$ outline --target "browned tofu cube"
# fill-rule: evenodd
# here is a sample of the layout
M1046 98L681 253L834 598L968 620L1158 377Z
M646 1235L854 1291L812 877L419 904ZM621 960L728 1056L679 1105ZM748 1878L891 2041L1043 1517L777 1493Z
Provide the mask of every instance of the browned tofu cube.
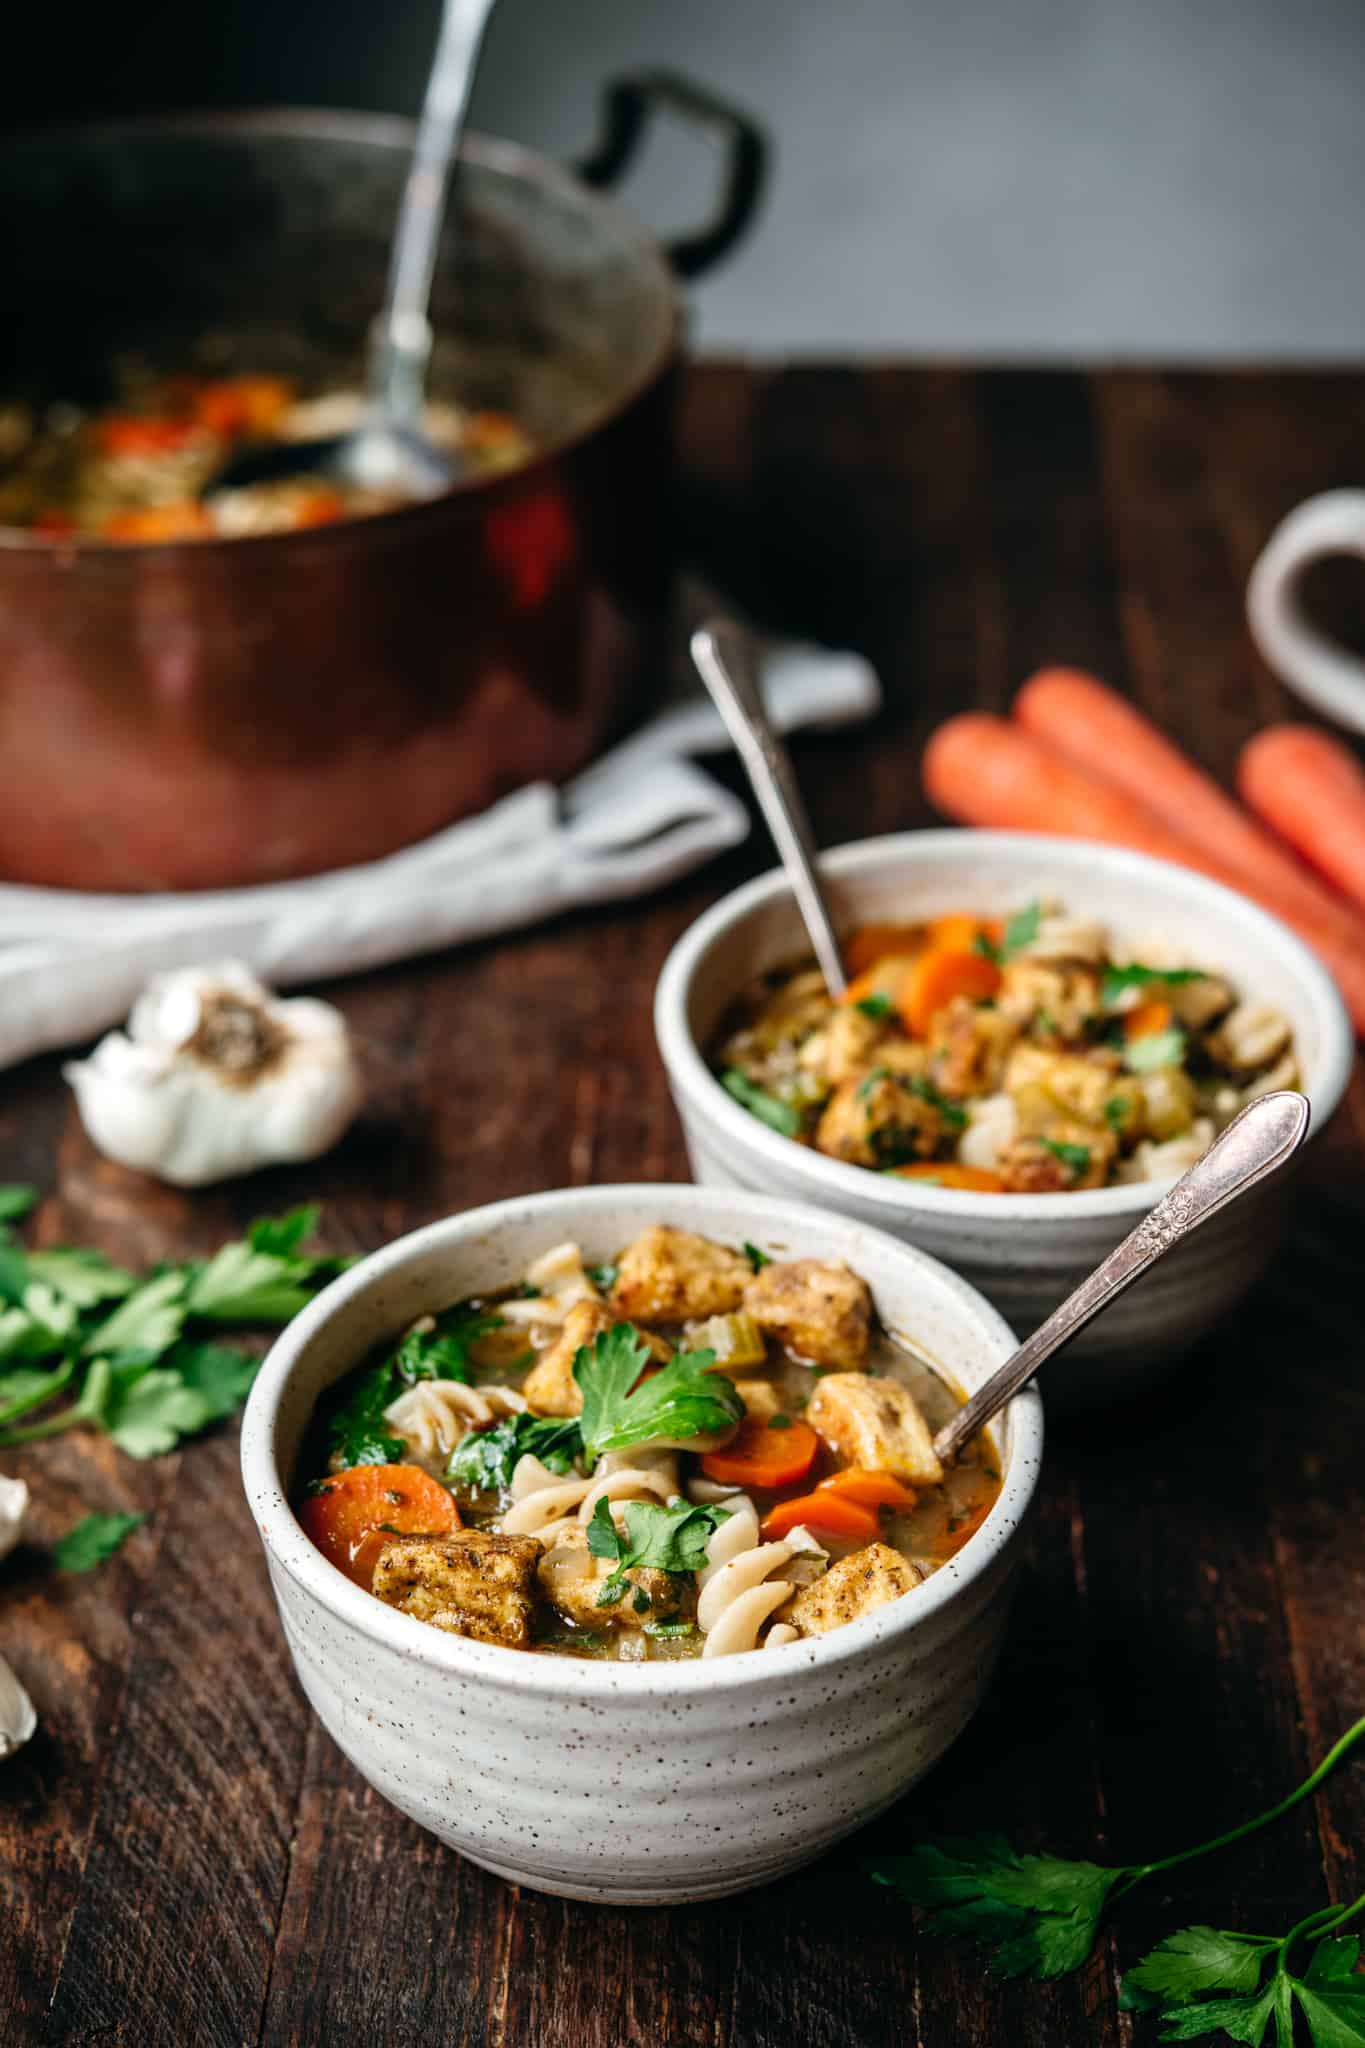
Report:
M611 1299L620 1316L632 1321L669 1324L738 1310L751 1269L744 1256L698 1235L661 1225L648 1229L622 1253Z
M749 1279L744 1305L764 1333L777 1339L800 1357L818 1365L841 1371L859 1371L865 1364L869 1346L872 1306L868 1285L843 1262L805 1259L769 1264Z
M650 1567L629 1567L624 1575L624 1587L620 1598L604 1606L598 1604L600 1594L616 1569L613 1560L590 1555L586 1530L575 1526L562 1533L540 1558L536 1573L542 1592L560 1613L579 1626L599 1631L619 1627L639 1627L649 1620L677 1619L695 1612L696 1597L693 1580Z
M539 1543L531 1537L501 1535L479 1530L464 1530L449 1535L400 1537L385 1546L376 1564L372 1588L377 1597L396 1608L445 1631L514 1648L529 1647Z
M845 1624L913 1589L920 1582L909 1564L896 1550L877 1542L831 1565L827 1572L794 1595L778 1617L809 1635L820 1634Z
M531 1411L542 1416L570 1416L582 1413L582 1394L572 1371L579 1348L590 1347L598 1335L624 1320L620 1312L607 1303L583 1300L570 1309L559 1338L543 1353L527 1375L521 1389ZM672 1354L667 1343L647 1331L638 1332L658 1362L666 1363Z
M806 1419L850 1466L888 1472L901 1479L923 1485L937 1484L943 1479L943 1468L933 1449L931 1434L910 1392L896 1379L857 1373L834 1373L821 1378L807 1404Z

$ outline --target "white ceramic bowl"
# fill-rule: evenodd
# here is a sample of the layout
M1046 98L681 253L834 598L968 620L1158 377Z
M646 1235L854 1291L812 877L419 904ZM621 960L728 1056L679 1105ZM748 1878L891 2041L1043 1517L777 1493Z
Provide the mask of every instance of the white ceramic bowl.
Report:
M633 1666L535 1655L449 1636L373 1599L331 1566L304 1536L287 1502L300 1444L318 1395L388 1334L471 1291L516 1282L533 1256L571 1235L600 1261L657 1220L787 1255L841 1256L868 1279L884 1322L973 1390L1012 1349L1009 1332L991 1307L938 1263L859 1223L751 1195L652 1185L557 1192L508 1201L428 1226L376 1253L329 1287L285 1331L265 1361L243 1418L242 1468L289 1647L304 1691L333 1738L367 1779L405 1813L495 1874L568 1897L665 1904L745 1890L811 1859L905 1791L943 1754L977 1709L995 1659L1042 1446L1041 1402L1031 1389L1010 1404L997 1437L1005 1475L998 1503L958 1556L915 1592L823 1637L719 1660Z
M755 974L809 951L785 877L774 870L722 899L683 934L664 965L655 999L656 1032L697 1180L704 1185L771 1189L879 1226L949 1262L989 1298L1021 1336L1030 1332L1150 1208L1169 1181L1046 1195L992 1195L916 1185L829 1159L766 1128L733 1100L709 1071L702 1052L736 993ZM950 830L904 834L845 846L821 857L837 921L845 929L873 921L911 921L952 910L1002 912L1051 896L1079 915L1098 918L1141 959L1143 943L1161 935L1210 969L1224 972L1241 994L1275 1002L1291 1019L1317 1131L1327 1124L1348 1079L1353 1051L1351 1024L1333 981L1290 930L1235 893L1188 871L1133 853L1079 841L1018 834ZM1286 1203L1286 1175L1216 1218L1124 1296L1047 1369L1048 1397L1076 1406L1133 1390L1171 1365L1241 1297L1273 1254Z

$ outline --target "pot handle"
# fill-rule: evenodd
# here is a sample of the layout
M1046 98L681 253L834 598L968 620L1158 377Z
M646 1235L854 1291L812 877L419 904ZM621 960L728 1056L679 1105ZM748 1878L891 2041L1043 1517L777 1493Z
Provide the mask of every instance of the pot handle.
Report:
M761 130L747 115L688 80L665 70L631 73L609 82L604 89L602 133L593 151L577 165L578 175L588 184L601 187L614 183L634 160L654 116L663 110L705 135L725 152L721 198L712 219L702 227L665 245L666 254L675 272L682 278L694 277L724 255L744 233L756 210L766 174L768 148Z

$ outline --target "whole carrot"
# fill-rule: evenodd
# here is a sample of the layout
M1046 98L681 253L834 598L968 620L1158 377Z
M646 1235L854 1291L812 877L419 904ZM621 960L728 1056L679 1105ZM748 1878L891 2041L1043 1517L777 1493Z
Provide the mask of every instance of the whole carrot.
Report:
M1125 846L1196 870L1255 900L1290 925L1319 956L1337 980L1359 1032L1365 1036L1365 942L1348 913L1335 912L1331 921L1295 908L1249 881L1242 870L1184 839L1118 788L1092 777L1019 725L985 713L964 713L949 720L932 736L922 759L924 790L939 810L968 824L1081 838Z
M1306 725L1286 724L1265 729L1244 746L1238 762L1238 787L1250 807L1352 900L1365 908L1365 773L1353 752L1331 735Z
M1051 667L1038 672L1019 691L1013 707L1014 717L1029 731L1094 776L1101 777L1144 806L1167 827L1243 877L1245 886L1263 901L1287 915L1291 907L1333 923L1347 912L1300 863L1133 705L1098 679L1078 670Z

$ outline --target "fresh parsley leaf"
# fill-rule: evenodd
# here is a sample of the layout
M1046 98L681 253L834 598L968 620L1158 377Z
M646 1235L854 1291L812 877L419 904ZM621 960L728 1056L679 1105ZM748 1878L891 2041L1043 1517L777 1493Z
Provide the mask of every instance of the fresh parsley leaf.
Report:
M30 1212L39 1199L37 1189L27 1184L0 1184L0 1221L11 1222L20 1220Z
M1036 940L1040 929L1042 913L1041 903L1035 900L1022 910L1011 915L1006 923L1000 945L993 942L985 932L978 932L973 942L974 949L1000 965Z
M1195 969L1158 969L1134 962L1121 967L1111 965L1105 968L1101 986L1101 1001L1104 1008L1112 1008L1123 994L1130 989L1146 987L1155 984L1171 987L1182 985L1205 977L1204 971Z
M75 1372L75 1362L68 1359L56 1368L45 1371L32 1366L5 1372L0 1378L0 1427L8 1429L20 1416L49 1402L69 1384Z
M1085 1174L1089 1169L1091 1161L1091 1149L1085 1145L1042 1138L1040 1141L1046 1150L1078 1177Z
M1114 1096L1107 1099L1104 1104L1104 1115L1109 1126L1117 1134L1122 1131L1130 1108L1130 1101L1128 1097Z
M1127 1042L1123 1052L1123 1064L1129 1072L1141 1074L1167 1066L1180 1065L1185 1055L1185 1037L1180 1029L1173 1027L1163 1031L1147 1034Z
M141 1513L115 1514L90 1513L76 1524L53 1547L53 1561L58 1570L70 1573L86 1573L113 1556L132 1532L146 1522L147 1516Z
M927 1932L970 1936L999 1945L993 1965L1005 1975L1055 1976L1080 1966L1091 1950L1098 1922L1110 1892L1125 1870L1040 1855L1020 1855L998 1835L922 1843L907 1855L884 1860L869 1870L874 1881L890 1886L911 1904L950 1910L931 1914L926 1923Z
M788 1137L794 1137L799 1133L801 1120L797 1111L753 1082L737 1068L726 1068L719 1075L721 1085L749 1112L771 1128Z
M894 1005L890 997L882 992L874 992L857 1000L854 1007L871 1019L881 1021L893 1013Z
M509 1487L518 1461L525 1455L533 1455L551 1472L561 1475L571 1473L582 1454L582 1438L578 1418L535 1417L527 1411L518 1411L489 1429L468 1432L454 1450L444 1475L449 1483L465 1494L501 1493Z
M125 1453L141 1460L170 1452L184 1436L196 1433L216 1417L210 1402L200 1391L186 1384L178 1372L164 1367L133 1365L120 1368L101 1358L91 1366L77 1407L86 1419L97 1421Z
M108 1316L88 1330L82 1346L86 1355L108 1357L130 1355L150 1360L164 1352L177 1338L186 1318L186 1274L179 1268L163 1272L135 1289Z
M637 1385L653 1354L632 1325L623 1322L598 1335L592 1346L578 1349L572 1374L584 1397L580 1423L586 1457L593 1463L606 1451L655 1443L683 1443L731 1429L744 1418L744 1403L734 1384L724 1374L712 1373L713 1351L678 1352L665 1366Z
M1276 1987L1273 1980L1265 1991L1256 1996L1213 1999L1196 2005L1167 2009L1160 2014L1163 2024L1161 2039L1171 2041L1191 2040L1221 2032L1237 2042L1260 2048L1276 2002ZM1287 2043L1290 2037L1280 2036Z
M1313 2048L1365 2048L1365 1980L1355 1974L1359 1941L1323 1932L1301 1977L1289 1968L1295 1944L1317 1924L1328 1930L1352 1915L1365 1901L1358 1901L1330 1916L1312 1915L1281 1941L1202 1926L1187 1928L1167 1938L1122 1979L1121 2009L1159 2009L1163 2040L1206 2039L1218 2033L1258 2048L1274 2015L1277 2040L1283 2048L1295 2037L1294 2004L1303 2016Z
M594 1287L602 1294L608 1294L616 1283L619 1269L615 1263L605 1263L596 1265L589 1265L585 1269L588 1278Z
M1255 1993L1259 1983L1263 1956L1276 1942L1249 1943L1245 1937L1205 1925L1195 1925L1176 1932L1157 1945L1137 1966L1123 1974L1123 1994L1134 2005L1153 2005L1190 1998L1217 1989L1241 1993Z
M1307 2021L1315 2048L1365 2048L1365 1984L1358 1988L1336 1985L1327 1990L1314 1989L1306 1983L1294 1981L1293 1991Z
M312 1298L311 1289L302 1283L308 1278L308 1263L254 1249L249 1241L231 1241L193 1274L187 1302L189 1313L213 1321L283 1323L292 1319Z
M741 1248L753 1272L757 1273L767 1266L773 1263L771 1257L754 1244L746 1240Z
M235 1414L243 1403L259 1370L260 1360L234 1347L181 1341L165 1355L164 1365L178 1373L183 1384L200 1396L208 1411L207 1420L224 1420Z
M134 1275L114 1265L100 1251L66 1247L29 1252L26 1256L29 1273L82 1312L104 1301L123 1298L135 1291L137 1284Z
M343 1395L327 1417L325 1425L331 1459L338 1458L344 1467L401 1462L406 1454L406 1442L384 1421L384 1410L404 1389L393 1360L387 1360L344 1383Z
M1358 1938L1329 1936L1318 1942L1303 1981L1312 1986L1322 1986L1347 1981L1355 1988L1365 1992L1365 1979L1356 1980L1356 1970L1360 1955L1360 1943Z
M661 1639L683 1638L696 1633L696 1624L690 1621L654 1621L643 1624L643 1632L649 1636Z
M8 1240L4 1225L0 1225L0 1302L19 1304L30 1281L28 1257L18 1245Z
M967 1123L967 1113L961 1106L946 1096L925 1075L912 1075L906 1084L912 1094L938 1111L949 1130L963 1130Z
M631 1568L652 1568L675 1574L693 1573L704 1567L710 1535L729 1517L731 1510L712 1504L628 1502L623 1510L624 1531L618 1531L609 1501L600 1498L588 1528L588 1548L594 1557L616 1560L616 1568L598 1593L597 1606L616 1604L626 1590L625 1572Z
M257 1218L247 1229L247 1242L253 1250L288 1259L297 1253L301 1244L316 1232L321 1216L320 1206L316 1204L299 1205L281 1216Z

